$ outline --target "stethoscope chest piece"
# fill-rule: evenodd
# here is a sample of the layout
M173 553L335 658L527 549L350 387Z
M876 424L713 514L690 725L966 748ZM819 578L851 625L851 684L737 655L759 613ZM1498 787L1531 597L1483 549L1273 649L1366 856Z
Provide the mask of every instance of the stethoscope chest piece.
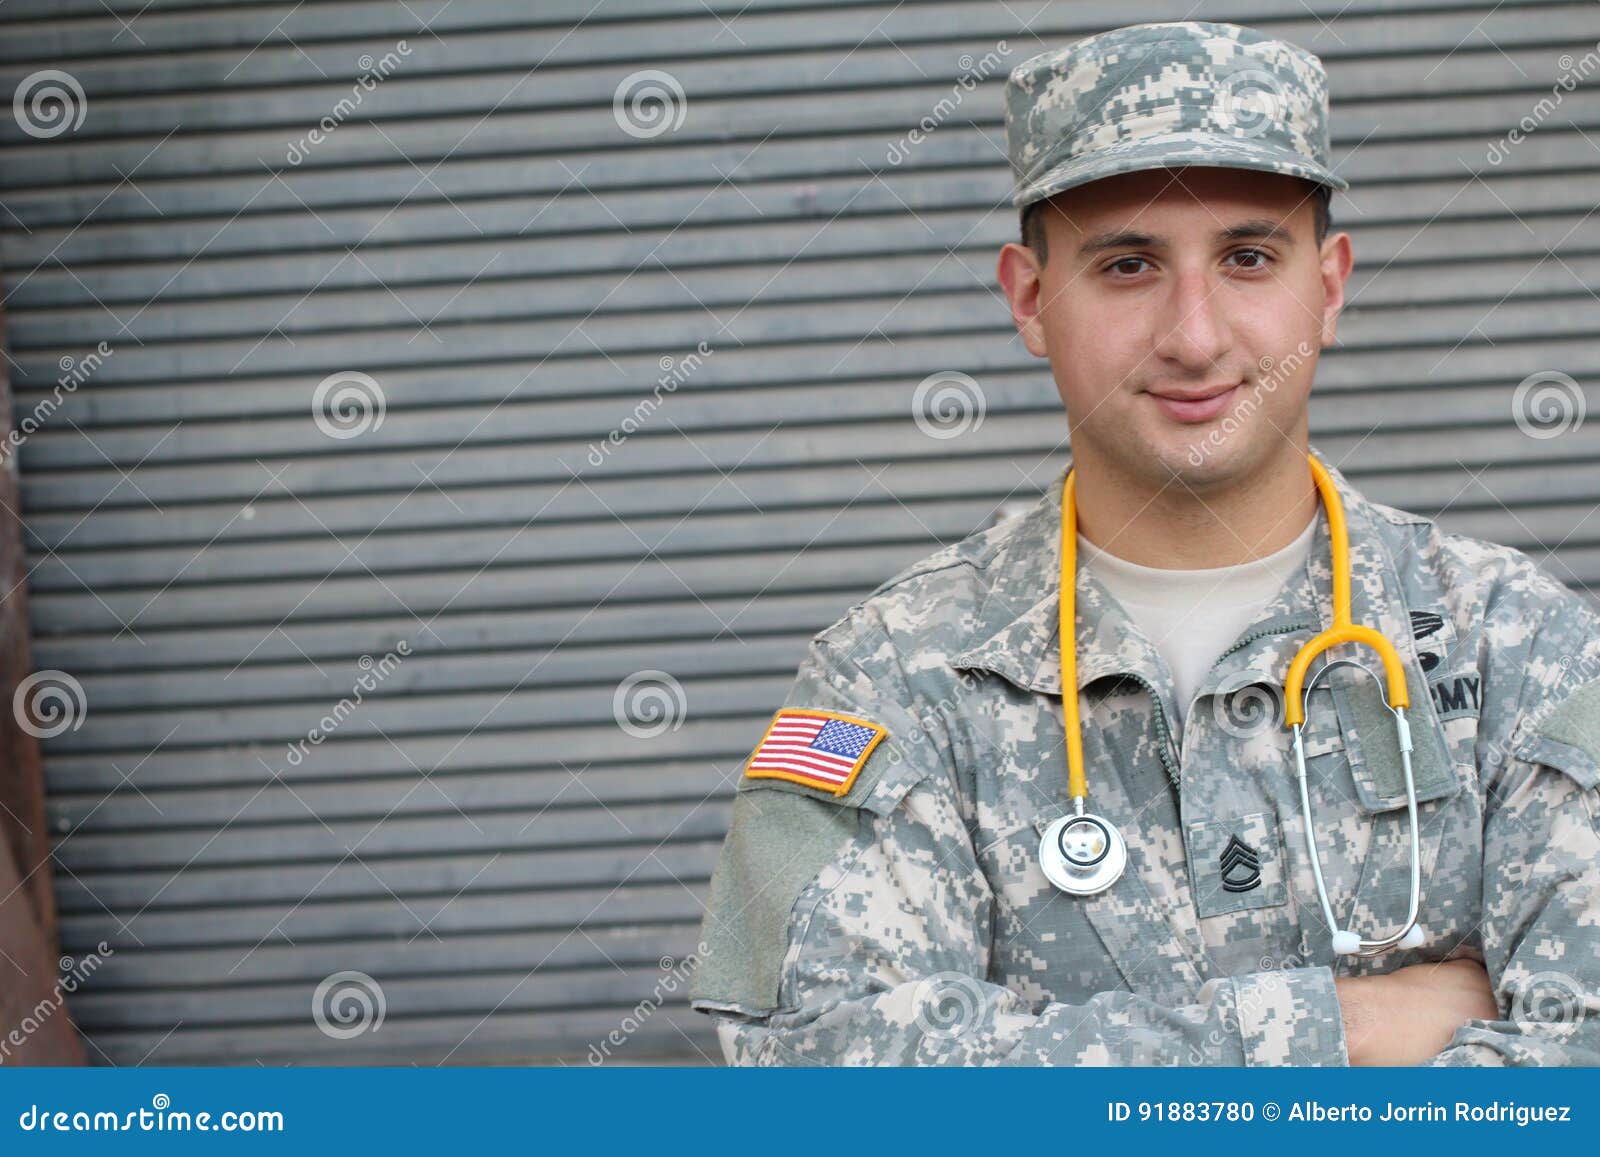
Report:
M1125 842L1113 824L1101 817L1091 814L1070 814L1057 818L1048 825L1041 838L1040 859L1042 870L1051 883L1071 896L1090 896L1105 890L1118 880L1126 867L1127 855Z

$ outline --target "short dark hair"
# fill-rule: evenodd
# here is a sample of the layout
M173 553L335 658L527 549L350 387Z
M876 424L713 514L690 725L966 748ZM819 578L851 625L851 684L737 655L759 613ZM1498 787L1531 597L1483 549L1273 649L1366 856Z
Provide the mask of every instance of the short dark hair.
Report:
M1021 210L1020 219L1021 243L1035 252L1041 265L1047 261L1047 241L1041 209L1052 202L1050 198L1029 204ZM1314 215L1314 232L1316 244L1320 247L1332 227L1331 210L1331 188L1317 183L1312 196Z

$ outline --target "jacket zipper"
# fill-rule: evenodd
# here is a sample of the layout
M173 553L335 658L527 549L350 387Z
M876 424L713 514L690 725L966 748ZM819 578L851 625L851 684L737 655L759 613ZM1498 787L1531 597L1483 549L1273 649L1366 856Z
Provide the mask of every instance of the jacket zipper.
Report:
M1145 689L1152 705L1159 738L1159 752L1162 764L1175 786L1181 787L1181 772L1173 757L1174 745L1161 700L1154 686L1140 675L1129 673L1129 677Z
M1152 703L1160 743L1159 747L1162 764L1174 784L1181 789L1181 766L1174 756L1176 748L1160 697L1152 684L1141 676L1129 672L1129 677L1145 689ZM1293 622L1278 624L1271 629L1252 632L1242 637L1217 657L1212 666L1259 639L1314 625L1309 623Z

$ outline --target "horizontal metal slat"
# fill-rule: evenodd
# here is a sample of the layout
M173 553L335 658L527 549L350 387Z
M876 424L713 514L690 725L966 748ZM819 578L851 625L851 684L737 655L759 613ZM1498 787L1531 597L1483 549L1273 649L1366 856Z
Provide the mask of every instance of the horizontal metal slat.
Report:
M340 942L316 944L272 942L253 948L156 949L127 944L94 972L94 989L106 993L216 985L220 993L243 990L254 984L303 985L314 990L320 981L338 971L355 968L388 982L402 978L499 975L537 968L562 969L602 966L649 970L667 957L675 963L660 972L672 974L680 960L692 961L699 921L699 909L691 920L665 921L623 928L507 933L476 936L434 935L431 922L404 937L367 943L353 937ZM425 922L433 909L418 912Z
M146 768L130 769L127 784L114 772L91 773L76 791L54 789L46 803L52 830L61 839L144 829L152 831L209 826L213 831L238 817L248 825L367 820L369 824L383 817L451 816L457 813L536 814L542 809L643 804L689 806L731 789L726 737L744 735L746 748L753 748L771 713L767 712L698 728L695 736L708 744L701 759L649 760L649 742L637 743L641 761L633 765L597 766L591 762L552 769L536 766L489 773L445 767L425 768L429 780L420 788L421 775L403 764L385 779L271 783L263 793L248 784L231 787L190 782L162 788L147 782Z
M451 1013L528 1012L565 1007L626 1006L651 991L660 974L652 968L529 971L537 961L529 961L525 968L484 976L414 978L377 976L386 1000L384 1030L411 1017L437 1017ZM164 1028L179 1020L196 1029L211 1026L303 1027L311 1035L319 1032L308 1013L315 983L271 987L255 986L227 992L227 1000L195 1001L194 994L145 990L135 993L102 992L88 985L74 995L74 1007L105 1028ZM676 981L679 993L684 986L681 978ZM688 939L683 932L673 939Z
M227 1064L284 1061L322 1066L392 1064L400 1055L418 1064L505 1064L566 1062L591 1065L639 1063L652 1057L669 1057L674 1064L722 1063L709 1017L685 1010L679 1002L663 1004L649 1016L639 1016L637 999L605 1008L573 1011L550 1009L529 1014L503 1008L490 1016L474 1013L465 1016L385 1019L382 1029L348 1039L332 1040L302 1016L303 1023L241 1030L237 1026L198 1029L184 1024L130 1031L101 1026L92 1014L78 1023L93 1033L91 1055L119 1065ZM615 1031L624 1043L618 1046L609 1035Z
M102 799L123 788L119 767L141 790L246 790L229 814L245 799L259 798L270 817L272 795L283 790L278 781L298 789L310 785L332 786L376 780L412 787L426 771L452 794L455 775L473 776L487 772L528 775L530 784L553 778L565 784L575 768L611 768L643 774L654 768L689 762L705 768L722 768L742 761L753 745L752 722L769 718L793 680L787 675L760 683L750 698L762 701L743 713L723 707L699 712L692 732L667 731L644 740L621 731L614 718L546 727L478 729L462 733L406 736L400 746L371 730L357 727L341 732L335 741L312 747L298 766L281 757L296 735L286 735L281 742L190 747L167 745L130 750L129 757L66 751L49 753L47 779L50 790Z
M469 814L453 806L435 816L344 819L303 815L304 823L251 824L246 800L240 822L214 830L143 832L132 842L125 832L80 832L57 845L54 854L66 869L86 878L89 873L265 868L311 865L331 867L352 851L380 877L397 856L476 856L485 868L498 856L564 849L586 850L720 839L727 831L728 803L720 799L677 804L615 805Z
M737 621L741 637L813 631L839 616L843 591L766 595L754 602L747 598L706 599L703 619L690 620L679 606L600 604L576 616L571 609L528 605L487 612L459 612L453 608L431 618L424 636L433 651L451 653L541 649L703 638L703 623ZM224 625L179 626L163 631L140 631L140 636L64 635L36 638L33 650L37 666L64 669L83 676L98 672L157 673L189 667L221 666L230 672L223 681L231 685L233 667L248 655L250 665L353 663L364 655L376 661L417 630L416 620L402 613L395 617L319 624L296 639L280 631ZM693 595L684 591L681 603L693 605Z
M404 941L418 934L424 925L440 936L459 934L586 930L656 922L689 922L698 918L708 881L703 877L687 876L662 882L628 882L538 891L536 903L517 902L505 893L466 891L457 896L399 904L391 897L308 903L289 910L283 903L233 904L205 909L150 909L138 918L139 938L152 949L233 948L239 956L256 945L339 943L351 938L386 938ZM62 944L81 954L108 934L123 947L138 947L131 938L117 931L99 907L62 917ZM263 941L263 929L274 933Z
M721 839L707 842L501 854L496 860L481 853L441 857L420 855L380 864L381 880L354 858L332 867L289 865L271 872L253 868L192 869L187 871L124 872L58 877L57 891L63 913L92 911L115 913L137 936L141 912L241 903L280 903L287 910L306 903L381 897L453 896L470 886L501 891L594 885L613 886L623 878L642 883L709 877ZM103 923L108 935L119 927L115 918ZM273 924L261 928L263 938L272 935Z

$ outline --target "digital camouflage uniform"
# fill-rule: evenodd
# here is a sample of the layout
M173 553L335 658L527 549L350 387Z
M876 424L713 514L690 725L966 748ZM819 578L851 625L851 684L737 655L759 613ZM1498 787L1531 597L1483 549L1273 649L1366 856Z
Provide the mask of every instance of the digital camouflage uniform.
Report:
M969 537L891 579L815 638L785 706L844 716L879 738L842 792L744 771L712 887L692 1005L715 1016L726 1057L741 1064L1348 1064L1334 978L1466 955L1484 961L1504 1019L1463 1026L1435 1064L1600 1064L1600 615L1518 551L1442 532L1429 520L1366 501L1333 469L1348 517L1353 621L1374 626L1398 647L1407 670L1421 833L1423 947L1373 958L1335 957L1313 884L1281 693L1293 653L1331 623L1330 539L1321 509L1309 562L1211 668L1179 730L1172 678L1157 650L1086 567L1077 573L1076 655L1090 808L1118 825L1128 844L1128 868L1108 891L1078 899L1047 883L1037 859L1042 829L1069 810L1059 662L1059 480L1030 513ZM1344 189L1328 165L1327 87L1319 60L1302 49L1234 25L1194 22L1121 28L1022 63L1006 84L1007 133L1018 207L1116 173L1189 163L1274 171ZM1407 915L1409 828L1394 721L1372 679L1340 666L1313 690L1305 733L1309 786L1326 884L1338 921L1367 935L1386 935ZM1381 671L1371 651L1342 644L1316 663L1349 656Z
M1371 959L1335 958L1314 889L1282 703L1282 678L1297 648L1331 623L1330 539L1321 509L1307 565L1213 665L1178 732L1171 676L1157 650L1087 568L1078 568L1078 676L1090 800L1127 838L1129 868L1106 893L1069 897L1047 882L1037 860L1042 828L1069 810L1058 653L1059 484L1028 513L965 539L892 578L815 638L786 704L868 719L888 730L844 796L776 779L740 777L730 833L713 882L693 1007L716 1014L725 1055L738 1064L1339 1065L1349 1063L1333 978L1465 955L1485 962L1504 1020L1469 1022L1433 1064L1600 1064L1600 615L1519 551L1444 532L1430 520L1367 501L1332 469L1349 521L1352 615L1392 639L1406 664L1422 844L1424 947ZM1385 933L1406 916L1409 848L1403 780L1391 717L1372 679L1342 666L1312 691L1305 746L1327 892L1344 926ZM1249 890L1228 891L1223 853L1237 836L1257 864ZM1342 645L1328 656L1352 655L1382 673L1371 652Z

